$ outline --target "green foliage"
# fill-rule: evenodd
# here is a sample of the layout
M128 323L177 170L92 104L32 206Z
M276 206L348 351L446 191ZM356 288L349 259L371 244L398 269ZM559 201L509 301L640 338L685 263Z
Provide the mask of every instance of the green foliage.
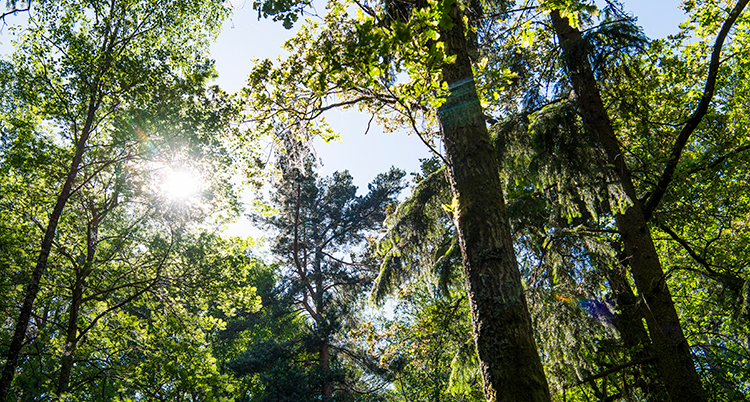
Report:
M203 53L227 11L218 1L134 1L39 3L14 57L0 63L0 209L4 218L0 224L0 345L9 345L14 316L38 252L38 243L76 150L83 150L82 165L59 225L15 385L20 399L42 399L55 393L59 379L54 373L71 355L75 362L68 390L59 397L71 400L331 400L482 400L481 390L453 213L457 212L441 157L425 161L411 197L394 207L403 173L394 170L377 178L366 195L358 195L347 172L319 179L297 144L318 135L330 140L336 136L322 118L327 109L358 106L390 130L409 127L431 145L438 132L435 113L448 92L441 82L440 68L450 62L439 32L455 23L447 15L454 1L330 3L320 22L306 22L285 46L290 56L277 62L262 60L252 69L244 95L252 131L233 131L228 124L240 114L236 100L205 85L215 72ZM685 2L689 18L677 36L650 41L614 1L601 10L587 2L564 0L527 3L510 13L510 3L459 2L467 18L476 86L492 132L537 341L554 394L561 400L661 400L663 389L650 363L650 344L642 322L648 306L634 293L615 216L634 204L647 202L674 152L675 136L703 96L707 56L726 15L717 1ZM714 102L683 150L667 193L651 213L649 225L705 389L715 401L747 398L750 285L748 266L747 132L749 20L743 15L736 24L720 67ZM581 96L571 89L546 12L557 10L584 33L586 51L638 196L630 200L579 115ZM247 174L264 163L255 156L255 135L271 134L283 150L270 207L279 214L255 217L274 233L272 249L278 264L267 266L247 256L248 243L219 238L211 232L240 212L229 179L238 163ZM204 189L188 202L168 200L153 185L164 177L167 166L203 171ZM292 26L309 2L255 1L259 14ZM361 296L372 284L372 299L397 305L392 319L366 317ZM611 314L591 315L574 300L600 302ZM384 219L387 228L375 251L376 233Z
M274 21L283 21L283 26L288 29L292 28L293 24L298 20L299 15L303 13L304 10L312 5L310 1L282 0L267 0L263 1L253 1L253 8L257 10L259 19L262 17L265 18L272 15Z
M381 365L389 367L393 391L392 399L400 401L484 401L481 385L481 378L472 335L468 299L461 287L451 287L450 294L446 295L426 279L401 286L397 294L394 317L378 324L380 331L371 330L367 338L372 347L381 355Z
M457 275L455 268L460 258L460 251L457 244L457 236L451 222L451 214L443 207L451 202L445 169L439 166L436 159L423 160L422 174L415 177L417 183L410 197L399 205L395 212L388 217L386 223L388 230L378 246L383 257L380 273L376 280L371 293L374 301L379 304L400 285L412 278L421 275L437 279L441 289L447 294L449 286Z
M468 299L463 288L463 275L457 235L447 205L450 201L450 193L443 166L435 158L423 160L422 173L415 175L416 184L411 195L387 218L388 231L377 247L385 259L370 296L380 305L388 299L395 305L396 317L381 324L383 331L368 337L371 347L381 349L381 361L387 362L396 391L394 396L402 400L483 400L478 364L471 329Z
M407 21L393 20L382 15L384 4L372 4L361 10L354 9L347 3L329 3L330 9L320 24L311 22L300 27L296 35L285 44L289 57L276 63L270 60L259 61L250 73L247 86L243 91L249 103L248 120L256 131L279 137L289 137L305 141L318 135L327 140L336 136L324 120L323 111L336 107L357 107L361 110L372 113L376 121L390 131L406 126L415 128L423 119L434 123L434 109L442 103L445 92L439 78L439 67L448 60L444 53L443 43L436 41L442 4L429 2L429 7L415 8ZM422 136L429 141L434 135L427 128ZM287 95L291 92L296 94L292 99Z
M214 1L168 1L58 2L36 1L26 29L21 30L16 52L2 64L2 95L0 164L3 214L0 261L2 306L0 340L7 346L31 271L40 252L39 242L55 205L65 205L59 221L54 223L55 236L34 308L25 346L14 384L16 398L39 401L54 395L63 400L127 400L166 399L216 400L231 397L235 386L231 377L222 373L208 343L224 325L224 319L239 310L250 311L258 308L254 287L247 280L256 263L245 254L249 243L222 239L212 233L240 212L231 181L235 159L229 150L231 127L239 112L235 101L218 89L205 85L216 73L204 54L228 9ZM171 169L186 169L198 175L202 184L196 193L181 201L164 195L163 186ZM67 178L73 186L70 194L60 189Z

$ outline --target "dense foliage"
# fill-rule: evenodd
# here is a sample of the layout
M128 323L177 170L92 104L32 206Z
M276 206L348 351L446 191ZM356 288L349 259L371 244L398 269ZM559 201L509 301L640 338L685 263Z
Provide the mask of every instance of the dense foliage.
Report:
M278 61L259 60L249 72L248 86L235 97L207 84L216 75L206 50L229 10L223 2L208 0L37 1L10 1L2 18L26 14L27 24L3 26L18 35L14 53L0 61L0 319L0 400L475 401L683 401L736 401L750 398L749 153L747 110L750 105L750 17L746 1L684 1L687 20L673 37L649 40L617 1L539 0L500 1L458 0L330 1L319 21L303 21ZM358 191L347 171L319 178L308 145L313 138L337 136L321 116L331 108L359 108L388 130L408 129L435 153L413 176L412 195L397 201L404 173L395 168L377 177L365 192ZM257 194L251 219L269 240L266 245L219 234L243 210L234 188L238 173L256 184L267 181L267 197ZM313 5L308 1L255 1L258 13L291 27ZM257 157L265 140L278 152ZM181 175L197 186L169 183Z

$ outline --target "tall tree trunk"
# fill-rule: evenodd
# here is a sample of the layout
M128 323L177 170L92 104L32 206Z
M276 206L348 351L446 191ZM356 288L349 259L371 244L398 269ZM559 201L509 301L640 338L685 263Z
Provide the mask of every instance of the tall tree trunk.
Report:
M648 226L642 205L637 196L630 172L625 164L622 151L603 104L580 31L571 27L567 18L562 18L558 10L551 12L552 23L563 50L563 59L576 95L579 109L585 130L599 142L607 156L607 164L613 167L613 173L618 177L630 203L624 212L615 214L615 220L622 238L625 260L630 267L640 296L644 302L645 316L657 361L657 370L673 401L706 401L705 395L691 355L689 346L684 336Z
M646 359L654 355L650 339L643 323L644 314L638 306L638 299L631 287L626 274L626 267L622 264L616 264L612 267L603 269L616 302L616 308L618 312L614 317L612 323L619 333L624 346L627 350L631 361L637 361ZM636 380L636 385L646 394L659 400L665 399L665 390L657 375L651 374L641 369ZM620 259L625 260L624 255ZM643 363L649 365L653 363Z
M550 397L547 383L534 339L533 329L515 256L499 175L499 167L486 125L484 114L477 95L465 36L463 18L456 3L449 10L453 25L450 29L441 24L440 38L444 41L447 54L456 56L456 62L442 66L443 79L450 86L450 96L438 112L449 165L449 176L454 199L454 217L458 230L470 302L475 343L484 384L486 401L549 401Z
M18 318L0 381L0 402L4 402L9 394L19 356L24 343L29 322L33 309L33 305L38 294L42 276L46 267L60 218L69 198L81 164L88 139L95 120L96 111L99 106L100 100L92 98L87 111L87 118L76 145L76 152L67 173L66 178L49 219L36 264L29 282L26 288L22 305Z
M650 340L642 321L644 317L642 312L638 307L638 298L634 293L628 281L625 271L625 267L621 264L615 264L615 266L605 269L605 274L616 303L616 307L618 311L613 320L613 324L618 331L626 348L634 350L633 358L645 358L651 355L651 349Z

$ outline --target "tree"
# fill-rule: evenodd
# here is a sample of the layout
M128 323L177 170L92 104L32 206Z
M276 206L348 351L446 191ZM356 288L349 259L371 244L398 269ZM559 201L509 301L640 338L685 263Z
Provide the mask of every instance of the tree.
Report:
M468 298L465 291L460 249L452 215L446 206L450 205L452 194L446 178L445 168L437 157L422 160L422 172L414 175L415 186L410 197L403 201L385 221L386 233L378 243L378 250L382 259L381 269L371 291L371 296L376 305L382 305L389 297L395 311L393 319L384 318L368 328L366 342L382 356L381 361L388 364L397 396L404 400L468 400L483 399L478 362L473 344Z
M271 251L278 257L280 273L279 291L272 305L290 303L283 315L300 318L285 318L289 323L275 339L266 339L252 346L230 366L240 374L271 373L258 400L350 400L353 394L368 391L357 387L369 385L364 382L357 384L357 377L352 374L355 370L371 370L353 346L343 336L346 331L356 327L357 311L363 292L373 280L373 269L355 255L358 249L372 239L402 186L403 172L395 169L380 175L369 186L369 193L360 197L349 173L339 172L320 180L314 171L310 157L295 159L292 151L279 159L280 176L275 183L270 205L277 213L271 216L256 216L257 220L274 233ZM292 381L299 386L290 389L287 381ZM269 318L278 320L273 313Z
M217 363L205 345L233 309L255 309L254 289L245 281L250 262L244 254L247 246L222 240L195 226L213 225L210 216L237 208L228 185L229 173L214 169L223 165L227 152L215 144L202 149L208 142L198 141L195 148L174 144L173 133L188 130L195 136L218 134L213 124L201 125L200 115L210 110L177 107L169 96L166 103L153 101L144 110L131 110L127 123L99 138L120 138L110 147L95 148L85 160L97 170L70 199L65 216L60 221L46 276L42 283L28 340L15 382L18 397L26 398L54 394L89 399L110 399L131 393L150 392L172 400L188 392L193 399L229 394L231 378L218 372ZM7 196L2 205L9 217L22 218L33 212L55 186L38 185L37 180L56 181L33 157L33 149L19 138L4 150L2 188ZM161 189L168 169L158 161L169 154L176 161L179 154L190 155L190 166L197 171L213 168L212 181L205 180L200 191L186 199L169 199ZM3 272L11 275L9 286L23 281L13 277L25 244L11 236L4 251L16 264L3 264ZM193 100L177 81L168 91L176 90L182 103L192 106ZM148 112L159 109L158 130L148 124ZM190 124L165 113L170 104L181 118L191 115ZM30 200L22 188L32 189L41 195ZM139 135L151 133L148 147L143 147ZM129 154L130 158L112 158L112 152ZM16 306L9 303L6 319ZM24 225L16 223L9 233Z
M575 92L584 128L589 135L596 136L596 140L605 152L608 165L614 175L618 177L627 197L628 206L620 213L614 214L624 246L624 260L629 266L641 295L649 307L646 317L657 360L657 367L672 400L706 400L705 395L679 321L668 287L662 279L664 273L647 224L671 182L682 152L689 138L704 116L713 96L723 42L732 26L748 3L740 0L730 13L718 35L711 58L709 72L702 98L695 111L690 118L682 127L675 141L672 152L658 183L645 198L639 196L633 183L632 174L622 157L623 153L599 94L595 78L586 53L581 33L570 25L569 19L562 17L560 10L552 10L550 15L563 50L563 61L570 75L570 79Z
M214 349L228 371L236 372L241 382L235 394L238 400L258 401L271 400L299 400L314 399L320 390L307 384L309 379L314 379L313 368L295 363L293 356L301 357L306 354L299 340L308 335L306 319L296 314L294 302L280 285L280 270L275 265L266 265L255 272L251 281L257 288L257 292L261 300L261 307L256 311L239 310L228 320L226 328L220 332L214 344ZM289 387L289 383L299 385L294 387Z
M287 45L296 53L279 68L273 70L270 62L261 63L251 74L249 93L258 109L269 111L256 118L260 130L271 131L276 129L274 115L281 122L309 136L318 129L312 121L328 108L356 104L361 107L381 112L386 108L399 114L400 120L417 130L416 114L435 118L433 106L442 105L437 113L442 141L446 147L448 171L453 192L453 209L463 257L477 350L482 369L486 398L493 401L522 396L528 400L549 400L547 384L536 348L520 275L516 262L498 174L498 165L485 122L485 116L476 92L470 56L473 48L465 35L464 12L457 2L442 2L438 4L403 5L404 11L397 16L383 4L377 9L363 4L361 19L349 19L344 6L334 6L326 18L328 24L319 34L305 28ZM413 80L404 85L395 78L399 72L406 72ZM341 102L323 106L330 95L340 96ZM288 88L296 88L299 94L288 103ZM474 6L473 11L481 15L481 10Z
M587 371L568 370L565 385L588 384L600 399L627 395L634 384L645 397L659 399L663 385L675 400L705 397L694 364L699 361L708 375L703 381L727 384L727 371L718 367L719 356L740 356L734 348L728 353L717 353L724 334L717 335L710 354L701 346L694 361L683 328L693 317L677 315L683 307L695 312L695 302L676 307L667 282L677 279L669 274L686 270L670 261L671 271L663 270L652 233L661 233L688 255L699 274L739 295L744 269L733 263L719 269L697 252L694 243L702 243L707 254L734 218L701 220L720 233L710 239L692 231L681 234L662 222L676 218L681 203L698 197L717 212L729 210L717 203L718 195L699 197L683 185L679 193L669 190L703 172L726 173L719 168L748 150L736 121L745 121L735 111L743 101L737 86L717 78L722 69L735 78L743 75L728 67L743 65L746 43L742 1L729 11L712 4L685 4L693 19L680 36L650 43L613 1L595 22L596 7L587 2L527 2L512 11L507 4L482 4L356 3L361 13L352 17L344 6L332 6L324 25L303 27L287 47L292 54L277 67L266 60L251 73L249 94L254 101L261 131L288 130L306 136L326 131L315 120L329 108L358 105L391 128L410 126L434 151L435 122L439 122L454 199L444 207L472 222L463 226L455 219L469 284L475 278L470 231L490 222L500 240L511 238L504 218L476 223L461 204L490 202L491 211L503 211L502 189L490 176L499 175L505 180L520 226L530 230L518 234L533 253L523 268L546 276L538 285L537 312L543 303L603 302L609 291L616 314L610 319L620 338L618 348L601 347L611 332L603 329L574 347ZM548 154L521 155L536 172L500 170L485 152L507 162L507 131L533 136L534 147ZM735 25L731 49L738 62L719 63L724 40ZM475 324L488 314L470 287L469 298L475 302ZM485 380L487 398L493 398L493 374L486 363ZM462 175L461 168L488 167L496 173ZM702 292L709 292L689 276L677 284ZM491 359L480 336L476 339L480 362ZM485 133L485 121L497 122L493 146ZM444 236L436 236L433 244L413 248L443 250ZM695 332L696 339L706 339L705 323ZM466 145L458 134L477 134ZM687 37L695 32L701 43L690 44ZM725 385L727 395L736 395L738 387ZM577 296L554 294L559 290L580 292ZM497 272L513 274L512 262ZM579 318L576 323L584 331L592 327ZM529 389L542 389L532 378ZM568 275L565 285L559 281L560 273ZM488 188L500 196L480 193ZM718 82L720 97L713 96ZM615 375L624 381L613 385ZM652 362L658 374L649 372ZM681 127L676 134L669 125Z
M37 247L38 258L26 285L0 383L0 400L4 400L9 392L37 297L53 250L60 241L56 236L74 216L65 212L69 202L79 196L92 181L107 182L107 173L116 188L118 178L115 167L134 157L127 147L137 144L139 126L131 125L130 138L117 137L116 124L123 122L139 103L153 101L150 97L167 83L174 82L184 88L203 84L207 71L200 54L226 11L221 5L214 2L111 2L80 3L35 2L35 12L31 15L19 49L14 56L11 78L24 106L23 113L4 115L4 139L14 136L52 149L67 166L56 165L48 177L57 194L43 196L40 207L45 213L32 217L45 235ZM89 237L94 238L101 218L117 201L118 188L105 189L104 202L89 209ZM88 274L94 253L92 247L83 247L83 261L70 253L77 277L72 288L74 300L82 301L77 295ZM74 334L76 306L74 302L69 327L70 334ZM64 391L67 375L64 369L59 380L60 392ZM63 367L70 367L70 360L62 360ZM180 76L185 77L180 85Z

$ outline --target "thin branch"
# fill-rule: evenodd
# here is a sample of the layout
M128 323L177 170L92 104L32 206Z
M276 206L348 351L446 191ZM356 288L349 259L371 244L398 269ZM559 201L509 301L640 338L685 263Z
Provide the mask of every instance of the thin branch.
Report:
M342 264L354 267L360 267L363 265L357 263L349 262L339 259L328 253L324 251L321 251L322 254L333 260Z
M588 382L591 382L630 367L637 365L649 363L655 361L657 358L652 356L635 360L615 366L611 368L590 376L582 379L573 384L564 386L565 389L579 386Z
M437 156L444 162L446 166L451 166L448 160L433 147L424 137L420 130L417 128L416 121L413 116L409 107L405 105L402 99L400 99L394 95L394 98L397 99L397 103L401 105L404 110L407 117L413 130L424 144ZM391 92L390 88L387 88L389 92Z
M681 238L678 234L665 224L661 223L658 223L658 227L668 234L672 239L682 246L685 251L699 264L705 268L708 272L714 275L721 275L712 269L708 261L696 252L692 247L686 240Z
M169 246L160 262L157 266L157 270L154 277L153 277L148 285L132 294L120 302L109 307L99 314L83 329L80 332L76 339L76 342L82 338L89 330L95 326L98 321L110 312L115 310L129 303L139 297L146 292L154 288L162 278L161 272L174 246L174 240Z
M12 5L14 6L12 10L4 12L5 13L0 14L0 18L3 22L2 27L0 27L0 32L7 24L5 18L11 15L15 15L21 12L31 11L30 10L32 2L33 1L29 0L26 3L26 8L19 8L21 9L15 8L16 4Z
M719 157L715 160L709 163L703 164L687 172L688 176L695 174L701 171L711 169L719 165L724 162L731 157L735 155L743 152L750 149L750 145L745 145L732 150L725 154Z
M492 19L496 19L500 17L504 17L510 14L515 13L529 11L534 10L538 8L538 6L526 6L528 7L523 7L511 10L504 11L499 13L495 13L487 15L486 16L485 18Z
M658 223L659 228L668 234L674 241L678 242L690 256L695 261L704 268L704 270L689 268L691 267L680 267L670 268L663 276L664 280L673 272L678 269L694 272L698 273L710 279L721 283L731 288L740 288L745 281L730 273L716 271L704 256L698 254L691 246L688 242L677 235L673 230L664 224Z
M314 120L328 110L341 107L350 106L354 105L358 103L372 98L371 96L361 96L351 100L334 103L329 104L325 106L316 107L317 111L305 120Z

